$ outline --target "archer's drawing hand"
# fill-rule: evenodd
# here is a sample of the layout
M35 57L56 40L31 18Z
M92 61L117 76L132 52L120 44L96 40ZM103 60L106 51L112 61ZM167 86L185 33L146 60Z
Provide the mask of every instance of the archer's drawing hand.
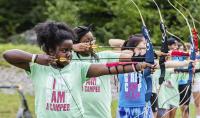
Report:
M166 80L164 84L165 86L169 88L173 88L173 86L171 82L172 81Z
M79 44L74 44L73 46L73 50L77 52L82 52L89 51L91 46L90 45L89 43L77 43Z

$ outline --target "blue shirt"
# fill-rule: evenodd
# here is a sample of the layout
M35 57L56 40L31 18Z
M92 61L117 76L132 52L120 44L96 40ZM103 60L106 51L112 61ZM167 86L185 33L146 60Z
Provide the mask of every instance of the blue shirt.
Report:
M119 98L119 107L144 107L146 103L145 100L146 86L146 82L143 76L143 73L141 72L131 72L133 73L119 74L120 89Z

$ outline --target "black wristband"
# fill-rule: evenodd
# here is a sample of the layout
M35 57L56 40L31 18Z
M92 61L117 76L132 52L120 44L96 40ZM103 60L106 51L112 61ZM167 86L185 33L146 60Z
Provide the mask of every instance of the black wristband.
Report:
M35 63L38 57L38 55L36 55L34 61L33 62Z
M119 74L118 67L119 66L115 66L115 68L117 72L117 74Z
M109 74L112 74L109 66L108 68Z
M154 50L154 58L157 59L158 59L158 56L155 52Z
M125 73L125 66L127 65L122 65L123 67L123 73Z

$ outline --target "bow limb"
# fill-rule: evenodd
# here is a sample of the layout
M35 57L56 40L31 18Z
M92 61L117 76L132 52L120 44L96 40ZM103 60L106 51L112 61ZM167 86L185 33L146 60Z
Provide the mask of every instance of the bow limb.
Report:
M198 51L198 34L195 24L194 18L189 10L182 5L177 1L175 0L176 3L180 6L187 12L190 17L192 21L193 26L192 30L192 34L194 42L195 47L195 51Z
M182 15L186 22L189 29L190 36L192 36L192 33L191 30L192 32L191 27L188 20L184 14L177 8L169 1L171 0L168 0L168 3L176 10ZM193 44L193 39L192 42Z
M162 44L163 44L161 48L161 52L163 49L163 51L168 52L169 51L167 43L167 33L172 36L176 38L176 41L177 39L179 43L180 42L183 46L185 50L187 49L185 45L183 40L177 36L167 30L166 25L165 26L163 18L161 12L161 11L158 5L155 0L152 0L156 6L160 17L160 29L162 33Z
M160 30L162 34L162 45L160 50L162 51L160 52L168 53L169 51L167 41L167 31L166 27L164 23L164 21L162 17L161 11L158 5L155 0L152 0L156 6L160 17ZM165 69L166 56L160 56L159 61L160 68L161 72L159 79L159 84L160 86L163 82L165 77L166 67Z
M168 0L169 4L182 15L186 22L189 30L190 35L189 40L190 38L191 47L190 51L191 50L190 54L191 52L190 56L190 59L193 60L195 60L196 56L195 51L195 47L193 37L192 30L188 20L184 14L169 1L171 0ZM194 76L193 70L194 68L192 62L191 62L188 67L189 75L188 83L191 83Z
M171 0L168 0L169 4L181 14L185 20L188 26L190 34L191 51L190 58L192 60L195 60L195 55L196 57L195 53L194 44L192 34L191 30L192 31L189 23L187 19L184 15L185 14L181 13L181 11L174 6L170 1ZM194 74L193 73L193 69L191 68L194 68L191 62L188 67L189 74L188 85L186 88L187 88L186 94L189 90L189 88L191 84L190 84L192 80ZM163 117L169 112L165 113L162 117ZM173 97L173 98L177 96L178 95L180 95L178 94L174 96ZM170 99L172 99L171 97Z
M149 33L149 30L147 28L142 15L140 10L136 3L132 0L130 0L134 5L137 9L140 15L143 26L142 27L142 33L146 41L146 45L147 49L145 57L145 62L152 64L154 64L154 52L153 47ZM145 95L145 100L147 103L150 99L152 94L152 83L151 68L146 68L144 71L144 77L146 81L147 85L147 91Z
M192 20L193 26L196 30L196 28L194 18L191 14L189 10L182 5L176 0L174 1L185 10L188 14Z
M142 22L143 26L146 26L142 15L140 10L137 4L132 0L130 0L134 5L138 11Z

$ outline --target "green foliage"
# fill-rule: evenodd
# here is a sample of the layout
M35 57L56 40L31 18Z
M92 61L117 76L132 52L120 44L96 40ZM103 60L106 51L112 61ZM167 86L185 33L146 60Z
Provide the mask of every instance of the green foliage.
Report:
M138 12L136 8L133 3L129 0L22 0L14 1L0 0L0 38L0 42L9 42L4 40L9 36L18 33L31 28L36 24L43 21L50 20L60 21L65 22L73 27L81 25L85 25L94 24L95 28L94 33L97 38L98 42L103 43L107 43L108 38L118 38L127 39L129 35L137 33L141 33L141 20ZM165 23L167 26L168 30L183 39L183 40L188 41L188 37L189 33L185 20L166 0L156 0L161 10ZM134 0L139 7L144 18L146 24L150 31L153 43L156 45L160 45L161 41L161 35L159 26L160 18L156 7L152 0ZM199 28L200 21L199 23L200 16L198 15L198 11L200 11L200 1L196 0L177 0L179 2L185 7L189 9L189 10L196 20L196 27ZM171 0L172 3L181 10L188 19L191 25L192 25L191 19L186 11L179 6L175 1L175 0Z
M26 30L31 28L37 23L45 20L46 18L44 14L45 7L45 3L44 0L5 0L1 0L0 3L0 37L1 37L6 39L7 37L17 33L20 33ZM9 42L5 40L4 40L0 42Z
M72 0L68 1L62 0L55 0L54 7L50 4L50 9L48 13L52 15L51 19L60 21L59 20L71 23L73 26L86 24L86 25L90 24L94 24L96 28L94 32L97 38L99 43L107 43L108 38L118 38L127 39L129 35L137 33L141 33L141 20L138 12L136 8L132 2L128 0L127 1L121 0L86 0L82 1L78 0ZM166 1L155 0L161 9L162 14L169 31L182 38L183 40L188 41L189 32L184 18ZM150 31L152 38L153 43L157 45L161 44L161 35L159 27L160 18L156 7L152 0L146 0L138 1L140 0L135 0L141 11L144 18L146 24ZM186 1L176 0L184 6L190 10L193 15L197 14L200 9L198 6L200 3L199 1L192 0L190 1ZM180 9L187 16L188 16L187 12L183 9L174 1L171 2ZM67 14L63 13L69 8L68 4L70 4L70 9ZM76 17L76 21L71 22L71 19L75 19L73 18ZM192 19L188 17L189 21Z
M48 17L49 20L59 21L61 22L65 22L73 26L75 26L80 22L78 18L78 12L77 14L78 8L73 2L66 0L46 0L46 3L48 7L47 6L47 11L45 13Z

